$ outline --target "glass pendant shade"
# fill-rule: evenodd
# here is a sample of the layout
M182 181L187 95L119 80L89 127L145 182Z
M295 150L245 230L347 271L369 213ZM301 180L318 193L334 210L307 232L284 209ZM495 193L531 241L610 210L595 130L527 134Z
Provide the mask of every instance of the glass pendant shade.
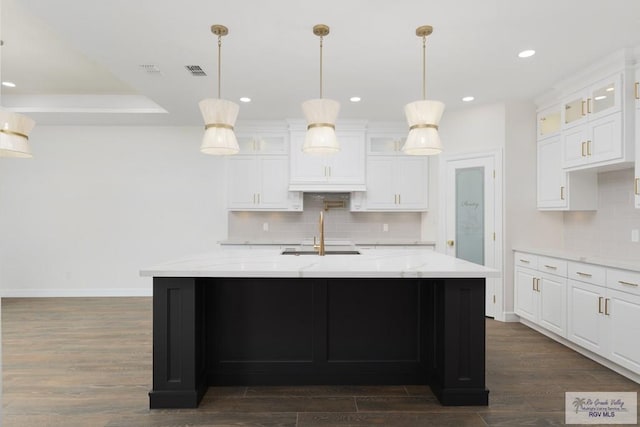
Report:
M214 155L231 155L239 152L239 146L234 131L234 127L239 111L239 106L231 101L220 99L209 98L200 101L199 105L205 124L205 131L200 150L202 153Z
M405 113L410 130L402 151L407 154L412 155L432 155L440 153L443 150L438 132L438 126L442 116L445 106L441 101L425 100L411 102L405 106Z
M330 154L340 151L340 147L338 143L335 131L335 122L339 112L340 106L339 102L329 99L321 98L317 99L308 100L302 103L302 109L308 125L304 143L302 150L306 153L313 154Z
M0 157L31 158L32 154L28 141L28 137L35 125L35 121L26 116L4 110L0 110Z

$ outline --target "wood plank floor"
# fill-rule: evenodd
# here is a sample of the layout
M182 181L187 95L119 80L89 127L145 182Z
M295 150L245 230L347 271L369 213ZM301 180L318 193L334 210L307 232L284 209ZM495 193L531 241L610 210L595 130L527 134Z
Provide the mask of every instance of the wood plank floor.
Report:
M520 324L487 321L487 384L490 391L490 407L441 407L427 387L419 386L211 387L198 410L149 410L147 393L151 386L151 366L152 348L151 323L151 298L70 298L6 299L2 302L3 357L3 423L4 427L143 426L469 426L563 425L564 421L564 391L640 391L640 386Z

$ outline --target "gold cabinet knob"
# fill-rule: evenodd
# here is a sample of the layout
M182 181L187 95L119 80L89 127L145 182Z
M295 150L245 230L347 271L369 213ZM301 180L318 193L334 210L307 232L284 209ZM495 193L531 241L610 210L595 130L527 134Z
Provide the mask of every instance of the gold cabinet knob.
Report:
M454 246L454 240L447 240L447 245L451 247Z

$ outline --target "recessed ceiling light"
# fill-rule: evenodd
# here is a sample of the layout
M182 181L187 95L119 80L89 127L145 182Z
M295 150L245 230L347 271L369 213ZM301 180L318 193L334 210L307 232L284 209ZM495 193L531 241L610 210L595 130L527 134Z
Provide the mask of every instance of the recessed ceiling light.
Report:
M470 102L474 100L475 98L472 96L466 96L462 98L462 101L465 102Z
M241 97L239 100L244 103L247 103L251 102L251 98L247 97Z
M361 100L361 98L357 96L354 96L350 98L350 101L354 103L360 102Z
M521 58L527 58L532 56L536 54L535 50L529 49L528 50L524 50L517 54Z
M2 86L9 87L16 87L16 84L12 82L8 81L3 81L2 84Z

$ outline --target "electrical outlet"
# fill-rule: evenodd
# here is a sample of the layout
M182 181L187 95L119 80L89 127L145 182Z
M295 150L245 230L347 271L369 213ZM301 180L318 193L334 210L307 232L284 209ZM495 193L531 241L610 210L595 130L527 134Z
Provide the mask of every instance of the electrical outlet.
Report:
M265 231L265 232L269 231L269 226L268 222L264 222L263 225L263 231Z
M632 229L631 232L631 241L636 243L640 241L640 234L638 229Z
M388 232L389 230L388 224L384 223L382 228L383 230L383 232Z

